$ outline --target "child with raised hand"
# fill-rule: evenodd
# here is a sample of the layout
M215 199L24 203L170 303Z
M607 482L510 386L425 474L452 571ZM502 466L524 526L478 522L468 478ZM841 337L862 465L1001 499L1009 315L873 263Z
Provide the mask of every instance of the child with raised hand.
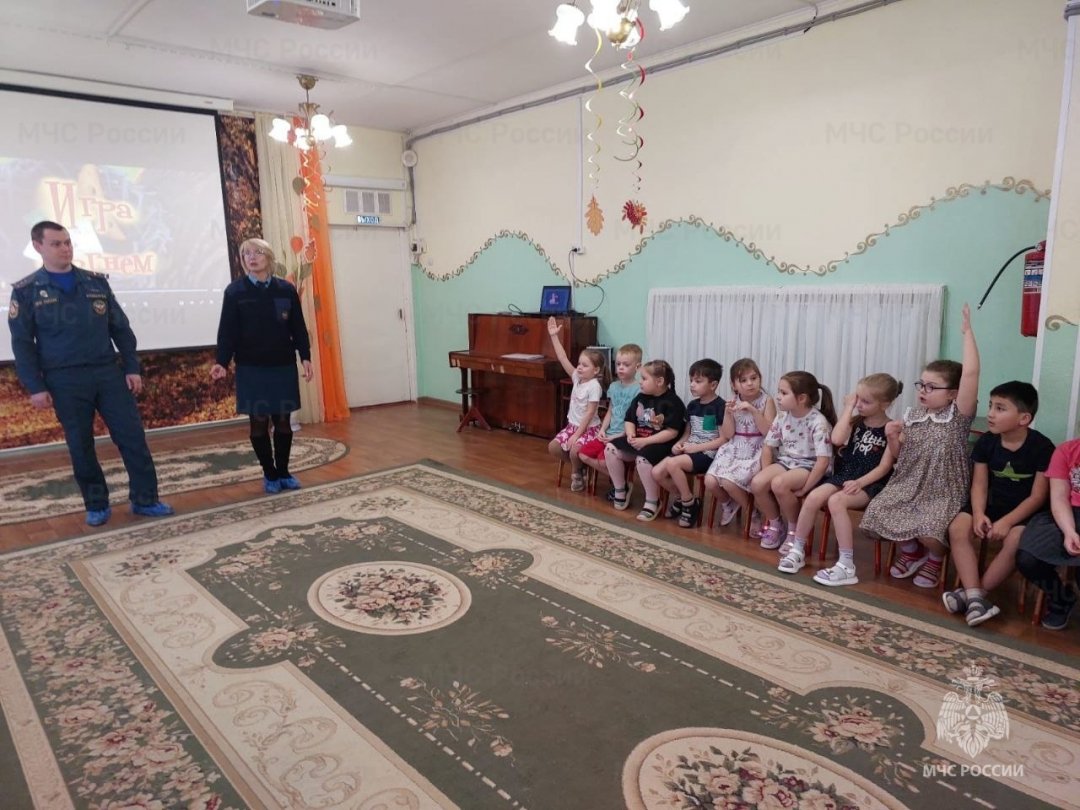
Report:
M719 449L705 477L705 489L722 505L721 525L730 525L739 511L749 508L749 492L752 479L761 470L761 452L765 438L776 416L774 399L763 390L761 372L755 361L749 358L741 358L730 367L730 380L734 397L726 402L721 435L725 442Z
M1057 567L1064 566L1074 569L1080 566L1080 438L1063 443L1055 451L1046 472L1050 491L1050 513L1042 512L1033 517L1023 532L1016 558L1016 564L1022 575L1046 593L1046 611L1041 623L1044 628L1052 630L1064 630L1077 601L1076 591L1059 577Z
M889 484L870 503L861 522L863 531L901 544L898 557L890 568L890 575L896 578L914 577L914 585L925 588L936 587L940 578L948 536L948 527L968 497L970 479L967 440L977 405L979 356L974 334L971 328L969 306L965 304L962 311L963 363L937 359L926 366L915 385L919 392L917 407L909 408L902 419L889 422L885 429L890 450L897 459Z
M571 465L571 491L581 491L585 489L580 457L577 452L583 444L599 436L600 422L597 412L606 379L606 369L603 355L595 350L586 349L581 352L576 368L570 361L557 336L563 326L550 316L547 326L556 356L574 384L571 395L566 426L553 438L548 447L549 453L561 460L569 458Z
M846 396L831 436L833 445L840 448L833 473L807 495L801 508L790 549L778 564L779 571L796 574L804 566L806 542L821 509L828 506L839 546L839 560L833 567L818 571L814 578L818 583L830 586L849 585L858 583L853 556L853 527L847 510L864 508L884 486L891 471L894 460L886 445L885 426L889 420L886 410L902 391L902 384L890 375L877 372L859 380L855 392Z
M675 380L673 371L667 361L655 360L644 365L641 370L640 392L631 403L624 415L624 435L616 438L606 446L606 457L607 470L615 490L613 504L616 510L625 510L629 504L630 489L627 485L624 462L635 461L637 476L645 491L645 501L637 519L644 521L654 520L659 510L659 487L653 476L653 467L668 455L684 428L686 419L686 408L673 389Z
M620 347L614 357L615 378L607 388L608 407L602 420L598 436L571 451L571 458L576 452L582 463L598 471L607 473L605 454L606 447L614 439L625 434L624 416L631 402L640 392L640 386L637 380L637 375L641 366L642 348L636 344L629 343ZM609 501L613 499L614 490L608 496Z
M1054 451L1054 444L1042 434L1029 428L1038 408L1038 392L1029 382L1013 381L996 386L990 393L990 405L987 417L988 430L977 441L972 451L973 472L969 500L949 525L948 535L951 554L963 587L943 593L943 602L950 613L964 612L968 626L977 626L1001 612L986 596L1010 576L1015 569L1016 552L1027 520L1046 507L1050 484L1045 475ZM1002 547L981 578L975 544L975 537L1002 543Z
M706 473L712 463L717 450L725 441L720 432L725 412L725 401L717 395L717 388L723 376L723 366L713 359L703 359L692 364L689 370L689 388L692 399L686 406L687 424L681 437L672 448L672 455L661 460L653 469L653 476L659 485L671 493L670 503L666 517L678 520L680 526L686 528L695 525L701 508L701 501L694 497L690 476Z
M794 542L799 505L798 500L812 490L831 469L834 453L831 441L832 425L836 420L831 391L807 371L792 371L782 376L778 384L776 398L778 412L765 440L761 460L762 470L752 479L751 486L757 507L768 524L761 533L761 548L779 549L784 556ZM790 528L786 543L784 539L784 523Z

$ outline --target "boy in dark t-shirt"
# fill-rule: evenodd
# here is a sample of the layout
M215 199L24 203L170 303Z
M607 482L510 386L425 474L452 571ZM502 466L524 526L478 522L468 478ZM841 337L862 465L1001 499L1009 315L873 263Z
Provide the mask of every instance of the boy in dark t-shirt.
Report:
M665 517L678 520L680 526L687 528L696 524L701 508L701 500L695 497L693 492L692 477L707 472L714 458L717 450L724 442L720 434L725 412L725 401L715 393L723 376L723 366L713 359L703 359L692 364L689 370L691 400L686 406L687 424L682 435L672 448L672 454L655 465L653 472L656 482L670 493L670 501Z
M949 545L963 588L943 593L943 601L950 613L965 612L967 624L975 626L998 614L1000 609L987 599L987 594L1003 582L1015 569L1015 555L1025 523L1032 515L1046 507L1049 489L1045 474L1055 447L1047 437L1029 427L1037 411L1038 397L1036 389L1028 383L1013 381L998 386L991 391L987 431L976 443L971 456L974 465L969 501L949 526ZM980 580L978 557L974 545L975 538L1002 542L1002 548Z

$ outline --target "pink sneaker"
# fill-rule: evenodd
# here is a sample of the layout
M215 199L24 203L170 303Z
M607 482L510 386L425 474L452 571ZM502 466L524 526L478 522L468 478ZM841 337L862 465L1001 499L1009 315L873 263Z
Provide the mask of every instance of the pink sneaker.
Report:
M765 549L774 550L781 546L785 537L783 524L776 526L770 524L763 529L760 535L760 546Z

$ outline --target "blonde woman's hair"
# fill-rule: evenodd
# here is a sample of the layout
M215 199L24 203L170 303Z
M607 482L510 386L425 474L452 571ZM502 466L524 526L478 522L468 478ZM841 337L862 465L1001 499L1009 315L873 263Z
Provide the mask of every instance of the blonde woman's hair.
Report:
M270 261L270 274L273 275L276 259L273 250L268 242L260 238L250 238L243 241L239 248L239 253L241 265L245 272L249 272L244 257L244 252L253 247L257 252L267 256Z

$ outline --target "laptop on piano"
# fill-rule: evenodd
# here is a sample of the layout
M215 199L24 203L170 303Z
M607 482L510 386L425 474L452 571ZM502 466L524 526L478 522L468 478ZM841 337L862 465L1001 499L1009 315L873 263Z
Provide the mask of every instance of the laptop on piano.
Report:
M544 285L542 291L539 315L567 315L573 312L571 304L571 285Z

